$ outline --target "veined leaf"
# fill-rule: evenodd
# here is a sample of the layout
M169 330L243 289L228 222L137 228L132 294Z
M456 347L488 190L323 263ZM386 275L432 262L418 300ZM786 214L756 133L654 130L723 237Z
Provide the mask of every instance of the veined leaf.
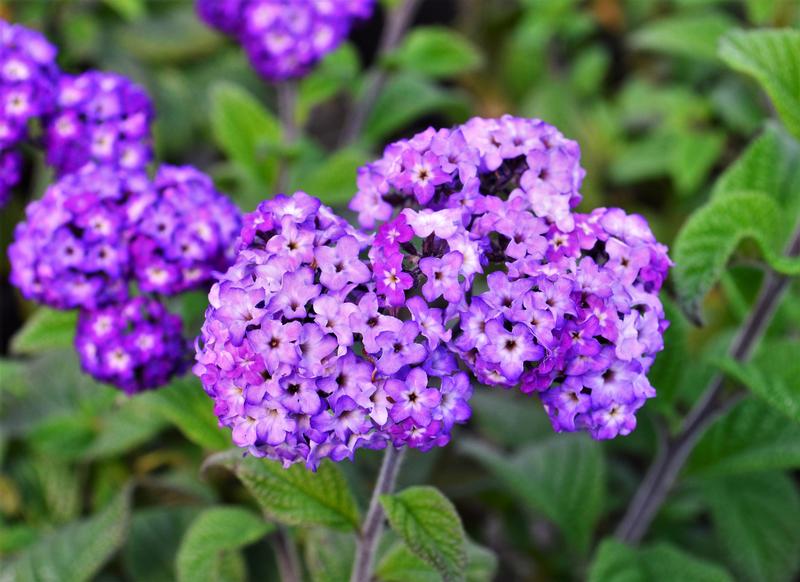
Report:
M417 582L440 582L442 578L437 571L420 558L413 554L404 543L398 543L393 546L383 557L376 569L377 578L383 582L406 582L410 580ZM465 574L467 582L489 582L494 579L497 567L497 558L492 551L468 540L467 545L467 565Z
M777 582L793 579L800 565L800 496L792 479L781 473L760 473L712 480L703 484L704 495L710 507L716 534L722 545L732 570L737 573L741 580L757 580L761 582Z
M792 29L775 30L735 31L728 34L721 40L719 53L721 58L731 67L756 79L772 100L782 120L790 132L796 137L800 138L800 73L798 69L797 56L800 52L800 31Z
M481 66L483 59L479 49L466 38L449 28L429 26L427 27L416 27L411 30L400 47L393 53L387 57L387 64L404 68L414 72L433 77L449 77L473 70Z
M759 192L739 192L717 197L695 212L687 221L679 233L674 244L673 257L675 261L673 280L684 309L695 317L699 316L699 305L706 294L719 279L730 257L743 240L752 239L759 247L764 257L773 269L786 274L800 274L800 259L790 259L780 255L780 246L785 228L785 218L773 198Z
M466 540L461 520L451 502L437 489L427 486L415 486L393 495L383 495L380 499L392 529L399 534L410 551L439 572L445 582L465 579L465 570L467 565Z
M558 435L526 447L509 457L481 443L474 441L465 441L462 446L466 453L474 457L494 473L506 489L518 497L530 508L546 517L558 525L565 539L581 552L588 550L592 532L602 511L605 498L605 463L600 446L582 435Z
M0 572L0 582L39 582L43 580L61 580L73 582L89 581L122 545L127 531L130 511L130 488L126 488L101 512L94 516L67 525L25 549Z
M719 39L735 25L734 21L726 15L720 12L709 11L704 13L696 14L681 14L670 17L655 19L644 28L637 31L633 36L633 42L636 47L676 56L713 61L717 58L717 44Z
M677 581L706 582L733 582L731 576L720 566L693 556L668 544L658 544L647 548L636 549L614 540L606 540L599 547L589 573L589 582L673 582Z
M235 555L238 550L260 539L271 530L272 526L257 515L248 510L238 507L215 507L204 512L192 522L182 542L177 555L177 578L179 582L215 582L232 579L227 572L231 554ZM234 568L239 569L240 564Z
M687 474L693 476L704 476L729 475L778 469L800 468L800 427L790 422L758 400L747 399L736 406L713 424L702 437L690 456L686 470Z
M314 474L298 463L286 469L278 462L250 457L242 458L242 451L236 450L210 458L205 466L223 466L233 471L251 493L266 514L275 520L288 525L301 526L321 525L338 529L357 529L360 524L358 507L339 468L332 462L323 462Z

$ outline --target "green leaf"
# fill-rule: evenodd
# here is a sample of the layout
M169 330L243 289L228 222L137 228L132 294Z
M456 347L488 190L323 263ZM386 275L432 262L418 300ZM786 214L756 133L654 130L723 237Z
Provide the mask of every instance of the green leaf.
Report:
M483 59L479 49L466 38L450 28L430 26L426 27L417 27L411 30L400 47L387 58L387 64L435 78L452 77L476 69L482 65Z
M405 544L397 543L384 555L376 569L377 578L383 582L406 582L410 580L417 582L440 582L442 578L437 571L411 552ZM492 551L468 540L467 545L467 558L468 562L465 574L467 582L489 582L494 579L497 568L497 558Z
M266 514L276 521L293 526L309 526L320 525L344 530L358 529L360 522L358 509L344 477L336 464L329 462L322 463L314 474L298 463L284 469L278 462L250 457L242 458L242 451L235 450L208 458L206 466L223 466L234 472L254 497Z
M702 437L693 451L687 464L686 473L692 476L708 476L729 475L778 469L800 468L800 427L789 422L782 416L758 400L747 399L737 405L713 424Z
M453 580L464 580L467 563L466 538L460 518L451 502L438 489L428 486L415 486L393 495L382 495L380 499L392 529L399 534L411 552L434 568L446 582Z
M345 43L340 48L326 56L313 71L300 82L298 94L297 115L300 124L305 124L313 108L331 98L341 91L351 91L358 78L360 64L357 52L351 44Z
M558 526L566 540L581 552L588 551L592 533L602 511L606 494L605 475L605 464L600 445L583 436L567 435L558 435L527 446L509 457L477 441L465 441L462 445L465 452L475 458L494 473L505 488L525 503L528 507L545 516Z
M305 191L318 198L325 204L333 206L342 206L349 202L355 193L357 172L358 168L367 163L371 157L371 155L357 148L348 148L337 151L318 164L312 172L298 176L296 183L296 189Z
M649 24L635 33L631 38L635 47L654 51L674 56L711 61L715 61L717 57L717 46L719 39L735 25L734 21L724 13L710 11L697 14L681 14L651 20Z
M0 582L39 582L43 580L54 580L76 582L89 581L115 553L123 544L128 527L131 493L130 488L125 488L103 511L89 518L69 524L25 549L5 567L0 570Z
M172 382L169 386L138 396L139 400L156 415L178 427L183 434L193 442L209 450L216 451L230 447L230 436L227 430L219 427L218 421L213 411L213 401L207 396L196 377L188 376Z
M132 21L137 19L144 15L146 11L146 6L142 0L104 0L105 4L106 4L127 20Z
M143 18L132 24L115 30L115 42L125 53L150 65L173 65L187 62L212 55L221 46L223 39L203 24L196 16L189 5L175 10L169 10L156 17ZM141 0L112 0L116 2L132 2Z
M588 582L674 582L678 581L705 582L732 582L730 575L723 569L715 564L695 557L668 544L663 543L640 549L635 549L614 540L606 540L600 545L589 572Z
M769 95L781 119L791 133L796 137L800 137L800 73L798 69L797 56L800 52L800 31L788 29L778 30L734 31L724 37L720 44L719 56L732 68L754 78Z
M150 409L138 399L126 399L121 406L94 419L96 426L97 433L92 442L83 453L84 458L93 460L113 457L122 454L147 442L164 429L167 423L163 417L152 414Z
M777 582L794 579L800 564L800 496L792 479L781 473L764 473L718 479L705 483L703 489L705 498L710 508L716 536L720 541L731 568L743 580L757 580L761 582Z
M746 386L756 396L772 407L777 412L800 424L800 357L800 342L784 340L770 342L761 348L753 361L744 364L728 358L719 363L725 372Z
M219 82L211 89L211 125L213 134L218 144L231 160L236 163L249 179L255 184L263 188L271 188L277 172L277 158L274 153L281 140L281 132L280 125L276 118L268 111L246 90L236 85L226 82Z
M127 542L123 551L122 561L127 575L133 582L173 582L176 578L175 557L185 532L200 510L194 507L154 507L135 512L132 518Z
M179 548L176 560L177 568L177 581L182 582L198 582L231 580L227 570L228 560L226 556L260 539L273 528L259 516L245 509L237 507L217 507L205 511L192 522Z
M459 94L436 85L429 80L411 73L402 73L394 76L384 89L376 103L367 121L364 136L369 143L378 143L422 116L434 113L445 113L456 122L469 116L469 107L464 98Z
M713 166L723 152L726 140L724 133L712 131L696 131L688 133L680 133L675 141L670 158L670 174L676 187L681 194L686 195L694 193L705 181Z
M35 354L50 349L72 347L77 321L77 311L59 311L41 307L34 312L32 316L28 319L22 329L15 334L11 341L11 352L19 354Z
M673 257L675 264L672 276L682 307L696 319L699 314L699 306L706 294L720 278L730 257L743 240L752 239L758 246L767 261L773 269L786 274L800 274L800 259L790 259L780 256L781 234L785 232L785 217L774 200L765 194L754 192L738 192L715 198L692 214L678 234L674 244Z

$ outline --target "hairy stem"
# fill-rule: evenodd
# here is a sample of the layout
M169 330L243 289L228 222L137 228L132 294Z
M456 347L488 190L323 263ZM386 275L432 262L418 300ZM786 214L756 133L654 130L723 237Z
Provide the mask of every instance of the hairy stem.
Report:
M399 4L390 12L386 16L382 35L379 46L377 59L366 79L364 92L360 98L354 102L346 119L340 138L340 146L348 145L357 139L388 78L388 73L382 66L383 59L397 48L411 23L414 15L422 0L401 0Z
M398 473L405 453L405 449L397 450L390 444L386 449L381 467L370 502L367 514L362 525L356 549L355 560L351 576L350 582L367 582L371 580L376 550L382 534L384 518L384 513L380 501L380 495L391 493L394 489Z
M742 394L726 397L723 391L724 375L719 373L713 377L705 391L685 420L679 432L666 440L642 481L615 533L617 538L628 543L638 543L643 538L656 515L666 499L696 443L711 423L740 399ZM737 361L747 361L759 343L774 315L790 283L790 277L769 271L754 306L730 347L730 356ZM800 227L795 233L787 250L787 256L800 256Z
M282 130L282 137L284 146L291 147L299 138L299 129L297 123L296 116L297 96L298 90L296 81L292 80L287 80L277 85L277 89L278 113ZM282 192L288 187L289 171L290 162L288 156L284 155L280 162L279 172L277 180L277 188L278 192Z

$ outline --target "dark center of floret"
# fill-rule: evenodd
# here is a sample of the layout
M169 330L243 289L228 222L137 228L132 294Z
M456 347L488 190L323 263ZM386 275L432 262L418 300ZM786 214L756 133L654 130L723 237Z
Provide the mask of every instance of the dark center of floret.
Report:
M398 342L393 345L394 352L397 353L401 352L403 349L403 348L402 344Z
M614 370L612 369L607 369L602 375L603 380L607 382L615 381L614 380L616 375Z
M289 384L287 388L287 392L291 395L293 395L297 394L300 390L300 386L297 384Z
M372 328L378 325L378 321L377 317L374 316L369 318L366 322L368 326Z
M434 279L438 281L441 281L443 278L443 274L440 272L438 271L434 273Z
M510 352L515 350L517 347L517 341L513 339L509 339L511 340L506 340L505 345L505 349Z
M278 338L273 337L270 341L269 343L269 347L273 349L279 347L281 342Z

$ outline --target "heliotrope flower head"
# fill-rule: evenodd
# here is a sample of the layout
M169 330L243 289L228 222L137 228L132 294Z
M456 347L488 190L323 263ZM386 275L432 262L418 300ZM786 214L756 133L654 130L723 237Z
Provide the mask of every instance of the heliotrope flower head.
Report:
M137 220L132 225L131 258L133 271L140 289L169 296L210 284L213 272L225 270L232 263L235 241L241 227L241 216L239 210L228 197L217 191L209 177L194 168L162 165L153 181L153 188L141 191L132 204L137 208Z
M76 333L75 344L83 370L97 380L117 386L129 395L164 385L175 375L186 371L189 361L187 354L191 346L182 335L182 322L180 317L167 311L164 305L154 299L139 296L104 308L80 312Z
M268 80L278 81L305 76L316 63L339 46L348 35L354 19L370 17L375 0L222 0L218 1L198 0L197 8L201 18L211 26L238 39L243 46L257 72Z
M56 109L46 122L45 135L48 163L54 166L60 175L73 172L90 162L134 171L143 169L152 158L151 124L154 114L152 102L144 89L123 76L108 72L91 71L77 76L63 75L59 82Z
M0 149L9 147L26 137L29 120L50 112L54 104L55 89L59 73L56 61L57 50L40 33L0 19Z
M150 186L145 175L121 173L109 168L90 166L77 173L66 176L48 188L43 197L29 204L25 221L16 225L14 241L8 250L11 266L11 282L19 288L25 297L58 309L85 308L92 309L127 298L127 280L130 275L130 258L127 244L129 223L135 211L129 204L130 199Z
M0 209L7 204L11 196L11 189L18 184L21 178L22 164L22 157L20 153L12 149L4 149L0 148Z
M422 246L436 258L418 260L424 278L423 297L445 302L445 320L453 335L447 344L483 383L539 393L556 431L586 430L599 439L629 433L635 425L634 412L655 393L645 376L662 345L662 334L667 325L657 294L670 266L665 247L655 240L644 218L615 209L599 209L589 214L575 213L583 174L578 146L543 121L506 116L497 120L476 118L453 130L430 130L387 147L382 159L359 170L358 192L351 204L364 228L380 225L376 248L384 232L404 232L400 226L413 217L416 236L426 237ZM390 273L399 262L386 261L386 277L401 294L409 279ZM386 300L400 304L405 299L393 289ZM404 257L404 271L410 274L412 259ZM415 253L401 242L400 248Z
M257 211L245 217L237 261L212 288L194 369L214 403L221 425L232 428L234 442L252 453L289 463L302 462L314 469L322 458L349 459L359 447L382 448L388 443L425 449L447 443L452 426L467 419L470 384L442 343L441 314L409 289L408 306L391 305L384 290L379 290L366 254L370 242L317 200L301 192L291 197L281 196L261 204Z

